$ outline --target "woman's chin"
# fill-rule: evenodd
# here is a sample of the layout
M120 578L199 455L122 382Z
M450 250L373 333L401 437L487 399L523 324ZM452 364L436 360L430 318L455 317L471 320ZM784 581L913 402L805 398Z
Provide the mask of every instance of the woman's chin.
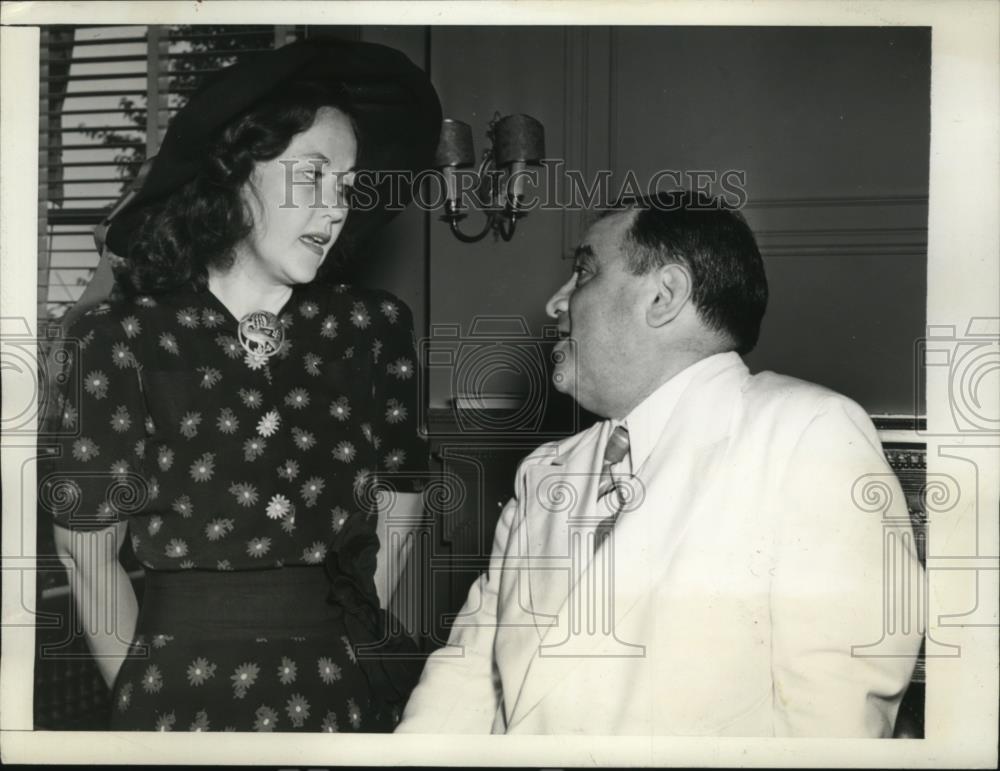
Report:
M287 283L291 286L310 283L315 280L319 269L319 263L313 268L300 268L293 271L289 271L286 277Z

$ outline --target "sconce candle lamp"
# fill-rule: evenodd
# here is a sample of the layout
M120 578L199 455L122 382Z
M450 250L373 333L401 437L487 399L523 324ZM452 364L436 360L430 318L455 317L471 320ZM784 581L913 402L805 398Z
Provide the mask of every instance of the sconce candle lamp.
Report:
M497 112L490 123L487 133L491 146L484 151L476 176L478 197L485 202L486 223L480 232L470 235L460 231L459 222L465 218L458 181L458 169L471 167L476 162L471 127L466 123L451 119L444 119L434 165L442 172L446 189L445 214L441 219L449 223L452 232L462 243L478 242L490 232L508 242L513 237L518 219L522 219L528 214L521 209L528 166L537 164L545 156L543 124L530 116L521 114L502 117Z

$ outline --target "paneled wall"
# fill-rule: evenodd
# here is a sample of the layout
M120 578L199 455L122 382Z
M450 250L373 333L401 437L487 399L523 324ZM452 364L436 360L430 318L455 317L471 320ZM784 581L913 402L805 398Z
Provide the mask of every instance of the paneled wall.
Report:
M368 27L307 28L306 34L357 37L398 47L430 71L447 115L471 123L479 154L493 113L527 113L544 122L548 157L591 180L600 169L610 171L612 194L630 170L642 186L659 170L745 173L746 216L759 235L773 293L760 345L748 359L752 370L773 369L828 385L858 400L870 413L923 414L923 395L916 392L914 348L925 327L930 32L922 28L472 27ZM570 209L531 212L511 242L459 243L437 217L412 207L390 224L362 255L357 279L395 292L413 307L419 337L441 329L467 337L478 319L491 331L525 328L529 337L543 334L545 301L569 274L561 258L573 247L587 222L587 212ZM461 386L451 369L434 366L429 373L429 403L443 408ZM478 385L492 392L526 392L526 375L500 366ZM477 230L482 217L473 212L465 226ZM566 397L548 393L554 403Z
M427 326L428 232L430 221L428 215L411 206L395 218L375 237L364 255L360 256L356 279L361 283L388 290L405 300L414 314L414 321L418 337ZM404 52L416 65L428 68L428 33L426 27L363 27L360 31L360 39L394 47Z
M478 156L485 146L487 125L494 114L527 113L542 122L545 128L546 151L551 158L567 155L567 134L572 131L571 99L572 63L568 57L568 31L559 27L440 27L431 29L431 76L440 93L445 115L471 124ZM443 222L432 222L430 236L430 325L459 326L462 335L469 335L475 320L498 316L520 316L532 333L538 335L545 320L542 308L560 276L569 269L559 261L565 249L562 211L534 212L519 224L512 242L495 242L491 236L475 244L458 243ZM443 407L445 400L453 396L452 373L446 366L430 370L430 404ZM490 391L520 391L528 387L518 375L499 373L483 384ZM481 228L482 215L473 213L462 226L469 232ZM498 326L506 333L512 324Z
M725 28L619 28L612 33L613 100L616 107L611 140L615 174L634 168L641 178L658 167L746 172L747 218L759 236L773 293L758 349L748 358L751 369L772 369L822 383L857 399L871 412L912 412L914 379L913 344L925 327L927 198L930 118L930 30L878 28L743 29Z
M922 396L915 397L913 346L924 330L926 282L926 223L929 128L930 33L926 29L868 28L434 27L427 34L430 69L447 115L471 123L480 152L493 111L529 113L545 124L548 155L589 176L603 168L611 169L614 192L630 169L643 186L657 170L736 170L746 173L746 217L759 234L773 296L759 348L748 359L753 370L772 369L819 382L846 393L874 413L922 413ZM531 213L511 242L460 244L436 219L429 222L428 324L457 326L465 335L479 316L518 316L536 336L547 322L543 303L569 273L561 258L577 239L587 216L578 210ZM450 372L436 368L430 375L430 402L441 407L455 393ZM499 372L488 382L489 391L516 391L523 388L523 376Z

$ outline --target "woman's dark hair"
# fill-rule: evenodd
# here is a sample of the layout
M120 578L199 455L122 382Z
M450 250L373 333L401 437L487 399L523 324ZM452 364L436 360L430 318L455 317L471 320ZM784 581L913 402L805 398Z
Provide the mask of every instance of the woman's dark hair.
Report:
M162 293L189 283L199 290L206 288L209 266L225 270L234 263L234 247L252 232L253 222L241 194L257 163L274 159L286 149L295 135L309 129L321 107L334 107L350 117L360 146L360 138L348 98L341 88L310 81L287 82L226 125L208 145L200 172L164 200L144 207L141 223L127 255L114 266L116 296ZM321 268L318 278L329 279L345 267L350 248L342 232Z

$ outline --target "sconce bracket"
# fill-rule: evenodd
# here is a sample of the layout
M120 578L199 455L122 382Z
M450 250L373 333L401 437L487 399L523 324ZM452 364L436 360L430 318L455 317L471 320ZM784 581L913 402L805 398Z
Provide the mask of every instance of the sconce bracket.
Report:
M520 209L519 181L512 183L519 175L511 171L528 164L538 164L538 158L544 157L544 140L542 126L535 119L524 115L503 117L495 110L486 132L490 145L483 153L477 172L478 183L474 192L486 219L481 230L473 234L464 233L458 225L466 216L453 189L445 203L445 213L440 219L449 223L450 229L457 239L465 243L478 242L492 231L495 241L509 241L513 238L518 220L527 216L527 212ZM442 170L457 169L472 152L471 129L466 124L448 119L445 123L450 129L442 134L442 144L438 152ZM498 151L504 168L497 168Z

